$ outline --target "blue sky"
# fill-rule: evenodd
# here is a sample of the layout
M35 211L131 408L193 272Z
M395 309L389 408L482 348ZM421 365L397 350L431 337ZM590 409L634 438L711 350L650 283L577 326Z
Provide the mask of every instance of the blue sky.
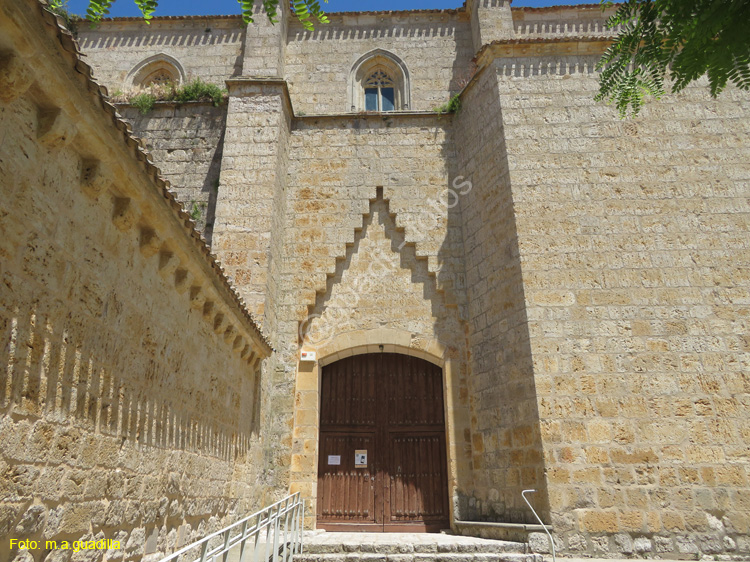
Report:
M463 4L463 0L329 0L328 4L323 4L324 10L329 12L344 11L431 9L457 8ZM211 15L239 13L239 6L236 0L160 0L156 15ZM592 3L598 0L514 0L513 7L530 6L548 6L558 4L569 4ZM110 13L112 17L125 16L138 16L139 12L133 0L116 0ZM84 15L89 0L69 0L69 8L71 12Z

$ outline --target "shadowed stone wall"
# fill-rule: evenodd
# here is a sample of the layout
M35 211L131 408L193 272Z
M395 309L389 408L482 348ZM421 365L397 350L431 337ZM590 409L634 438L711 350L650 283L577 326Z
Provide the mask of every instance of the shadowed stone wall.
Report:
M534 503L546 513L546 499L540 431L523 282L519 253L512 185L508 165L504 125L504 109L500 103L496 78L492 72L483 72L462 98L463 108L454 119L456 126L457 171L470 184L459 190L463 224L471 361L470 386L474 487L468 505L471 519L510 522L534 522L533 516L523 502L521 491L527 488L539 489Z
M210 102L191 102L186 104L157 103L153 110L144 115L137 108L124 106L119 108L123 118L131 124L134 134L144 140L147 149L160 169L164 179L170 182L176 197L197 224L197 228L210 244L214 223L225 128L227 106L223 104L216 108Z

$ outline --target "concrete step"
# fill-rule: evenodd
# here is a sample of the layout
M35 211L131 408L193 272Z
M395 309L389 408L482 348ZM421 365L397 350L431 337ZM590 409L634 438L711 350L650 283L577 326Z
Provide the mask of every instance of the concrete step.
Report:
M485 553L489 554L502 553L525 553L525 545L520 543L496 540L478 539L471 541L461 536L462 541L440 542L410 542L406 539L398 542L369 542L365 539L360 542L322 542L304 541L304 550L309 553L322 554L351 553L372 553L389 555L417 553L421 554L444 553Z
M303 540L303 554L295 556L295 562L543 562L542 556L527 553L527 545L521 543L452 535L445 533L436 534L418 533L342 533L314 531L305 533Z
M454 552L430 553L389 554L369 553L316 553L305 552L294 556L294 562L543 562L542 556L538 554L530 554L510 552L500 553L458 553Z

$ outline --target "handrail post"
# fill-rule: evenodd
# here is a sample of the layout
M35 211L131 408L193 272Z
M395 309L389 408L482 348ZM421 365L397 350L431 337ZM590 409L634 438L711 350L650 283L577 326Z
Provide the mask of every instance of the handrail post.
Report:
M305 512L305 501L306 500L302 499L300 513L300 535L299 550L299 554L303 553L304 520Z
M265 553L264 562L268 562L271 554L270 550L271 546L271 534L272 512L272 508L268 508L268 516L266 520L266 538Z
M278 562L279 538L279 525L281 517L281 505L278 505L276 511L276 516L274 519L274 532L273 555L273 562Z
M245 562L249 561L248 550L252 548L252 562L293 562L293 556L302 551L302 527L304 504L300 493L296 492L222 529L209 534L203 538L179 549L174 544L175 551L161 560L161 562L228 562L230 558L229 552L239 547L238 562ZM265 532L265 545L260 543L260 532ZM198 558L194 558L196 551L200 552ZM252 539L252 547L247 543ZM191 560L185 560L189 555Z
M222 562L227 562L228 554L228 550L231 533L231 529L229 528L228 528L225 533L223 551Z
M259 550L260 550L259 545L260 534L262 526L263 512L260 512L257 517L257 521L256 526L257 527L255 537L253 551L253 562L258 562Z
M240 549L239 562L244 562L246 544L247 540L247 531L248 521L245 521L242 526L240 537L241 537L240 545Z
M298 552L299 530L298 520L299 502L299 496L295 494L294 505L292 512L292 556Z
M282 562L288 562L288 545L287 540L288 532L289 510L289 500L285 501L284 516L284 526L282 546L283 550L282 558Z

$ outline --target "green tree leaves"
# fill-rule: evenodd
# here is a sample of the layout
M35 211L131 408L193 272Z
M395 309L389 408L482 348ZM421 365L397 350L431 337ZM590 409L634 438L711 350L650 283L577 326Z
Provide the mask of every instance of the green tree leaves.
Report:
M321 24L330 23L317 0L293 0L291 3L292 8L297 18L307 30L311 31L315 27L309 17L314 16Z
M618 35L597 64L597 69L601 70L599 92L595 98L613 103L623 118L630 112L637 115L643 105L647 94L659 99L665 92L665 82L668 76L672 79L671 92L678 92L706 73L709 81L711 95L715 97L731 82L742 89L750 89L750 0L626 0L607 21L608 28L621 27ZM612 5L602 0L604 7Z
M312 20L312 16L320 23L329 23L328 19L317 0L292 0L289 5L297 18L307 30L313 30L314 26ZM87 10L86 17L90 22L95 23L99 21L108 14L111 7L115 0L89 0L89 5ZM134 0L141 12L147 24L149 22L158 6L158 0ZM270 22L274 24L279 21L278 14L279 0L262 0L263 7ZM253 15L254 0L239 0L243 21L247 24L254 22ZM62 3L63 0L52 0L52 5Z
M147 23L153 17L153 13L156 9L158 4L157 0L135 0L136 5L139 7L143 16Z
M93 23L99 21L108 14L112 4L113 4L114 0L90 0L86 15L86 19Z

